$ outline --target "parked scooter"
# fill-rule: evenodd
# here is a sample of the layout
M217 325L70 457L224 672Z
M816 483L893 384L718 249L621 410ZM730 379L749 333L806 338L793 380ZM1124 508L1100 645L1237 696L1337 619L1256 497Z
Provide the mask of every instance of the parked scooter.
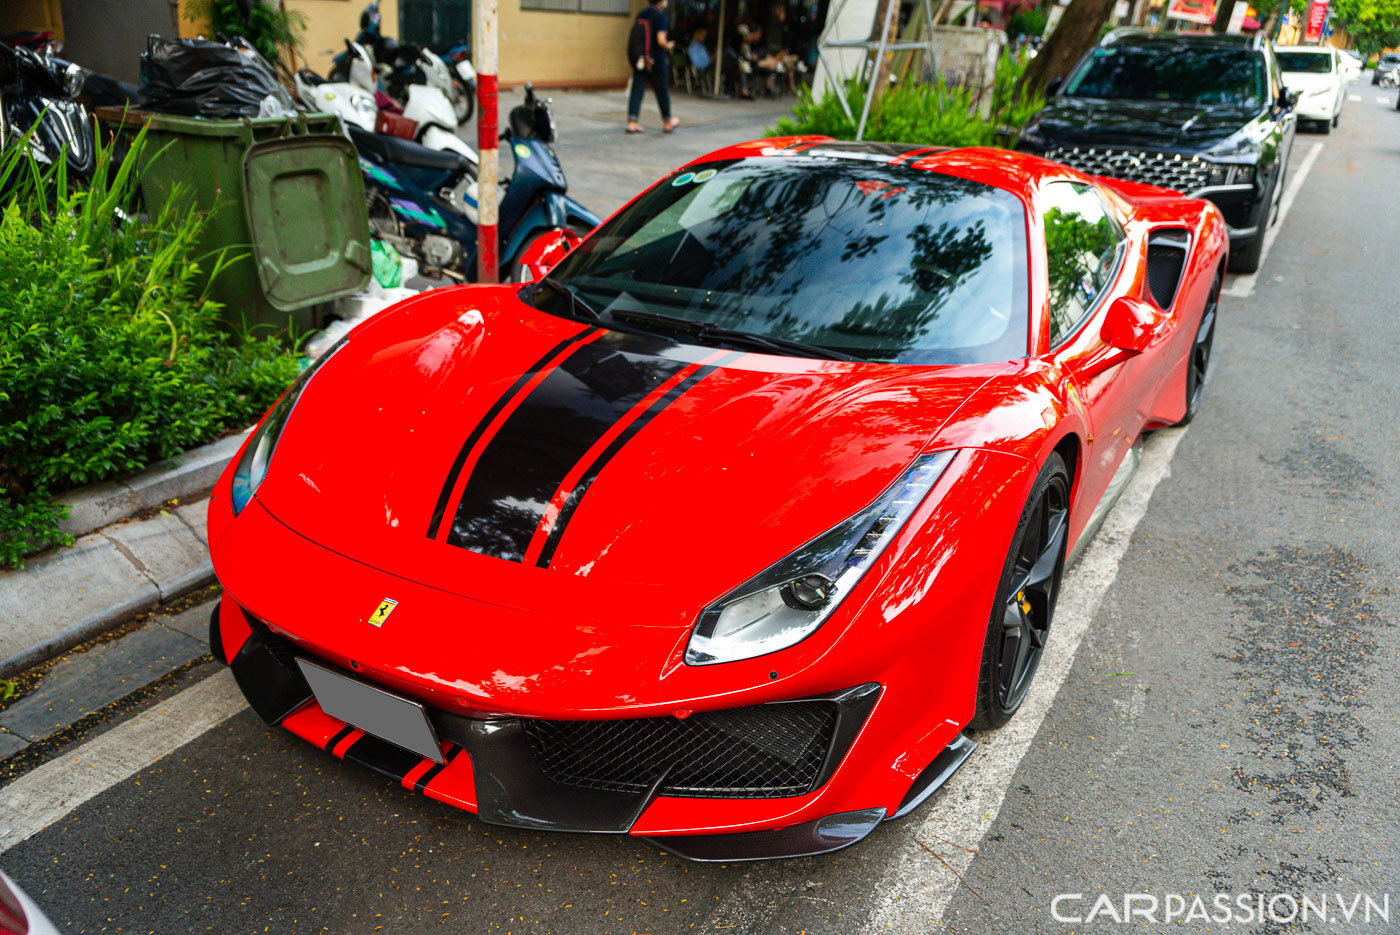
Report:
M371 133L353 125L347 129L359 152L366 184L371 227L375 234L402 252L417 257L425 272L445 274L461 280L475 279L477 247L476 203L467 184L469 164L456 154L436 152L403 139ZM526 84L526 102L510 112L508 138L515 169L499 190L500 273L503 279L517 279L523 254L537 239L562 229L584 234L601 223L600 218L567 195L567 182L550 144L554 139L554 121L547 102L540 101Z
M464 54L450 65L444 58L431 49L404 43L383 35L380 26L381 18L377 2L371 2L361 14L359 32L354 40L347 40L347 49L334 58L330 77L332 81L354 80L351 71L358 47L361 55L367 50L372 57L377 83L400 105L407 107L412 86L426 86L439 90L451 107L455 117L454 128L472 117L477 75Z
M458 124L451 104L438 87L418 84L408 86L405 101L390 105L401 108L402 116L414 124L412 139L430 148L457 152L473 162L477 162L476 152L454 132ZM369 47L357 41L346 40L347 82L332 82L332 89L347 85L354 85L371 93L377 91L376 61ZM313 73L304 68L299 74L298 90L300 95L301 83L308 82Z
M69 177L84 180L91 178L97 161L93 122L86 107L77 100L83 86L83 71L78 65L54 59L58 43L44 42L41 51L26 45L0 44L0 149L9 145L33 130L27 146L39 162L51 166L65 159Z

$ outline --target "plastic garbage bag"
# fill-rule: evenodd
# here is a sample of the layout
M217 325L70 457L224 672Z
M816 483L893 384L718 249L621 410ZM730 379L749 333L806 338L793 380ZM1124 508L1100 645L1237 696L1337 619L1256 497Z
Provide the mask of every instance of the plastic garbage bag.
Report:
M149 109L168 113L215 118L257 117L270 111L292 113L296 108L293 100L262 57L249 47L241 48L201 39L169 39L152 34L140 61L140 89L144 104Z
M398 252L382 241L375 238L371 243L371 250L372 268L374 280L381 286L385 288L393 288L402 285L402 262Z

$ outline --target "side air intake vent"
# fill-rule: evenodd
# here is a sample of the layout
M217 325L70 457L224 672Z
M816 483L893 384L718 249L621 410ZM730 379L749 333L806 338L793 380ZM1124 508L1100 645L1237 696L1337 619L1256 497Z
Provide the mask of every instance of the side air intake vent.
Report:
M1182 229L1166 229L1154 232L1149 236L1147 255L1147 277L1149 290L1154 301L1163 309L1170 309L1175 297L1185 264L1189 243L1189 231Z

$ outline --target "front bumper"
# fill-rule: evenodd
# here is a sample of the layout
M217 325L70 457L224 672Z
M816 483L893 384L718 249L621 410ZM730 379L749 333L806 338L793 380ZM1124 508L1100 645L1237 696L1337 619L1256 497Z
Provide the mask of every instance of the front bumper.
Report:
M531 719L512 717L468 717L428 707L429 720L441 742L441 764L331 717L320 708L294 660L312 657L225 597L218 609L218 632L247 634L229 662L236 680L253 709L269 724L278 724L339 758L364 766L444 803L475 812L486 823L529 829L608 834L632 834L640 818L665 790L674 765L659 763L643 781L606 789L596 776L560 776L542 761L538 744L531 741ZM817 855L847 847L863 839L887 816L886 808L876 807L811 818L786 827L738 833L657 836L648 840L678 855L700 861L729 861ZM881 691L877 683L869 683L815 698L712 713L733 720L734 712L787 704L830 705L833 715L829 736L822 740L819 766L805 793L815 792L833 776L872 711ZM754 800L731 790L709 791L706 797ZM751 742L756 735L751 723L734 725Z

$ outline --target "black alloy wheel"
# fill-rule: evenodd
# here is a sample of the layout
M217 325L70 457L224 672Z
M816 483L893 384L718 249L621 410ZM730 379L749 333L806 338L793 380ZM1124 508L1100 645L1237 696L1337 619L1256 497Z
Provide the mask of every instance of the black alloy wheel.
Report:
M1175 424L1186 425L1198 414L1210 363L1220 294L1223 283L1223 273L1217 273L1197 330L1191 351L1188 356L1185 386L1186 400L1185 415Z
M997 728L1008 722L1023 703L1044 652L1065 564L1068 525L1070 478L1061 455L1053 452L1038 476L1013 538L990 618L980 666L976 713L968 727L975 729Z

